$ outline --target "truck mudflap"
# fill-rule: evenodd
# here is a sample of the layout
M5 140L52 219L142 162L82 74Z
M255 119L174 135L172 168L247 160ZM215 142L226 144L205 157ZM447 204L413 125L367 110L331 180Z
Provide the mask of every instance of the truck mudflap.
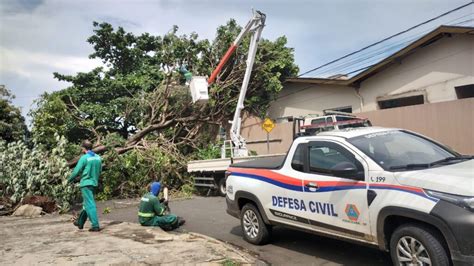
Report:
M230 215L234 217L239 219L240 217L240 209L236 201L232 200L227 196L226 197L226 206L227 204L226 212Z

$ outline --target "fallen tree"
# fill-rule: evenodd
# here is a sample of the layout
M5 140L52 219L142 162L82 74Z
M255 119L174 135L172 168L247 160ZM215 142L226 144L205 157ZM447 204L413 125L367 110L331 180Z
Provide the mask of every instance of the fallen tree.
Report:
M56 142L52 135L57 134L65 136L70 143L78 143L83 139L92 139L95 143L94 151L101 153L108 151L118 155L131 151L141 154L152 146L155 150L166 146L166 152L180 164L184 165L187 159L192 158L197 150L205 147L214 142L221 126L227 128L227 122L233 115L245 69L245 60L248 48L248 41L243 41L210 89L210 99L208 104L192 104L182 71L186 68L195 75L209 75L240 29L232 19L224 26L218 27L216 37L213 41L198 39L198 34L178 35L178 27L174 27L170 32L162 36L153 36L147 33L136 35L127 32L122 28L114 29L110 24L94 22L94 35L87 40L95 48L90 57L101 59L105 66L72 76L55 73L57 80L71 83L71 87L49 94L44 94L37 102L37 108L32 111L33 123L32 133L39 142L50 148L55 146ZM286 37L279 37L275 41L261 40L257 54L253 72L246 99L247 113L261 116L265 114L269 104L282 88L281 82L288 76L296 75L298 69L294 64L293 49L286 47ZM77 161L77 157L68 161L68 166L73 166ZM157 174L150 172L150 179ZM182 167L176 167L182 171Z

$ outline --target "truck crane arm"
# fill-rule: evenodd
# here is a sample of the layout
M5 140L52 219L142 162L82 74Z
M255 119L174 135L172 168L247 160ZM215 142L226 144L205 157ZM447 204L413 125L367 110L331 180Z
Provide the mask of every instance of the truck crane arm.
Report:
M236 109L233 117L230 135L231 140L234 146L234 156L241 157L248 156L248 151L246 147L245 139L240 135L241 127L241 113L244 108L244 102L254 62L259 39L260 39L261 33L265 25L266 14L259 11L255 11L252 18L241 31L220 61L218 65L212 73L207 82L207 86L208 86L214 83L218 75L247 33L252 33L250 43L247 60L246 61L246 69L239 96Z

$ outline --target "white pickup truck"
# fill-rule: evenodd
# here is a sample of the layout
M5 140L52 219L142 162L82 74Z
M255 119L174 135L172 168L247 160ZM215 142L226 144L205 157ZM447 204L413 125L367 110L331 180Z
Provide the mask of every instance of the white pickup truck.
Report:
M264 244L270 240L272 226L279 225L373 245L390 252L393 265L474 265L474 157L460 155L449 148L428 138L406 130L370 127L324 132L314 136L300 137L295 140L287 155L277 158L255 160L231 165L227 172L227 213L240 219L245 240L254 244Z

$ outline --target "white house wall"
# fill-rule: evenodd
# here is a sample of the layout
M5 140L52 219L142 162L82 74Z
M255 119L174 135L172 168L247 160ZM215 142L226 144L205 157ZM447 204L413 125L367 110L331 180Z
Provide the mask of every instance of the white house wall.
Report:
M362 82L359 90L364 102L362 109L360 99L352 87L323 84L290 83L284 84L284 88L276 101L271 104L269 111L269 117L274 118L289 116L297 116L313 114L321 114L323 110L351 105L354 113L371 111L379 109L377 101L379 97L389 97L397 94L401 97L406 93L419 93L425 95L426 104L453 100L457 99L454 87L474 83L474 36L466 34L455 34L450 37L445 37L425 47L421 47L412 51L412 53L401 60Z
M287 83L276 101L272 103L269 112L269 117L274 118L289 116L303 116L311 114L321 114L322 110L348 106L352 106L352 108L359 108L360 103L359 99L352 88L342 86L305 84L291 83Z
M455 87L470 84L474 84L474 36L470 35L454 35L450 38L446 37L424 48L420 48L416 50L410 55L399 62L399 64L393 65L361 83L360 93L364 99L364 105L363 110L354 109L354 112L378 110L377 97L401 94L412 91L426 92L426 103L433 103L458 99L455 92Z

